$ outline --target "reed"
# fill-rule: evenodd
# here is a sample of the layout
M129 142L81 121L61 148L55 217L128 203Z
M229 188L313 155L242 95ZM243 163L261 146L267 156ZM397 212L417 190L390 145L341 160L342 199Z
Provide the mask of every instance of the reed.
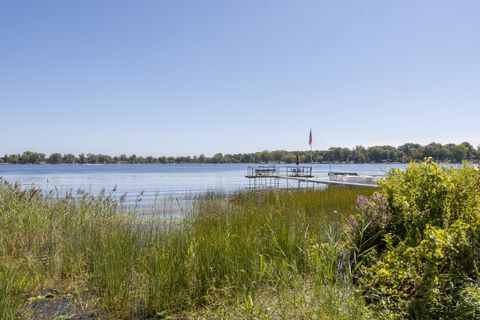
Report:
M369 195L371 190L358 188L333 188L321 191L272 191L229 195L209 194L197 199L185 219L172 221L161 219L142 220L105 193L97 197L82 193L61 198L43 194L37 190L22 190L17 186L4 183L0 185L0 303L0 319L66 316L66 314L40 314L38 308L39 302L53 305L68 301L67 311L71 313L107 319L158 317L207 318L288 318L297 315L301 318L360 318L367 310L351 284L340 235L347 217L353 213L355 201L359 194Z

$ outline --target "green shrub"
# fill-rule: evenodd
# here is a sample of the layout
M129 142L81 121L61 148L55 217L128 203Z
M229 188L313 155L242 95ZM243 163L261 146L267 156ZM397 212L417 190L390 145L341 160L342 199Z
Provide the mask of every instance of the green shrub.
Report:
M430 160L418 164L413 163L404 171L392 170L381 183L380 192L374 196L366 199L359 199L359 213L353 217L348 233L350 242L354 244L353 257L368 256L368 259L352 261L360 265L356 267L356 278L367 300L385 318L407 318L438 319L443 318L472 319L478 316L478 290L472 284L479 280L478 267L480 263L480 173L471 166L465 164L458 168L449 168L440 166ZM355 228L351 226L364 226Z
M463 315L464 318L469 319L480 319L480 288L478 283L474 283L469 285L468 285L462 290L460 294L460 298L459 302L457 306L457 313Z

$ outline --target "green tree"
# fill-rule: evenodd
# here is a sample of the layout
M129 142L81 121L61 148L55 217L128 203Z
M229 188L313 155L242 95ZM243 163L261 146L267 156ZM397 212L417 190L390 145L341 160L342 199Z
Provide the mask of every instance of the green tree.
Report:
M129 163L134 164L132 163L136 163L137 159L137 156L135 154L131 155L128 159Z
M420 160L424 158L422 147L420 144L409 143L405 143L407 144L402 145L397 148L398 150L401 154L402 161L406 162L409 161L416 160Z
M111 156L107 155L100 154L96 156L97 158L97 162L103 164L109 164L113 161Z
M81 164L85 164L86 162L86 158L84 154L82 153L80 154L79 155L79 163Z
M222 153L219 153L215 154L212 158L212 162L215 163L223 163L223 155Z
M475 149L470 143L466 142L462 142L460 145L464 147L466 151L466 156L468 160L470 160L475 159L476 155L476 151Z
M454 145L452 148L452 160L455 162L459 163L467 159L469 150L468 149L465 145L460 144L458 145Z
M63 156L63 162L65 163L72 164L76 162L76 157L72 154L67 154Z
M86 159L87 163L91 164L95 164L98 163L98 156L94 154L89 153L88 155L87 153Z
M25 151L18 159L19 163L24 164L36 164L40 163L45 162L45 154L34 152L29 151Z
M53 153L48 157L47 162L51 164L61 164L62 162L62 155L59 153Z
M155 158L151 157L153 156L148 156L145 158L145 162L150 164L155 163Z
M368 162L368 153L366 148L360 145L361 146L356 146L352 151L351 156L351 160L357 163L363 163Z

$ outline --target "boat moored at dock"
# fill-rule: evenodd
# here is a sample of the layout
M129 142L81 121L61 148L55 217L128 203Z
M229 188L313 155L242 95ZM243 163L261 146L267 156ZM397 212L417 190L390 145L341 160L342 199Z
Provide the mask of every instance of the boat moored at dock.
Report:
M249 188L281 188L280 180L285 180L287 189L293 184L288 182L296 182L295 184L298 188L319 185L317 184L328 185L359 186L372 187L377 187L378 176L362 175L355 172L328 172L328 179L315 179L311 166L287 166L265 165L258 166L249 166L245 177L249 179Z

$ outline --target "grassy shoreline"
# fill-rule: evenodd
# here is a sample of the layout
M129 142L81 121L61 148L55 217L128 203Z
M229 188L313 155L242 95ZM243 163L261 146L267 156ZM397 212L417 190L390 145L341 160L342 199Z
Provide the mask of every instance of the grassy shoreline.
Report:
M93 199L86 195L80 200L66 198L54 199L46 197L36 190L23 190L13 185L1 185L0 190L0 275L3 285L0 289L0 318L46 318L54 316L113 319L174 318L232 318L257 316L275 318L296 314L301 310L307 314L319 312L351 319L357 310L356 298L348 281L339 280L335 266L339 233L345 218L352 213L357 195L372 192L364 189L334 189L318 191L249 193L238 193L229 198L213 194L209 194L196 202L193 214L185 220L169 223L165 221L141 221L107 197ZM314 250L320 246L329 247L328 255L320 255ZM319 296L328 296L331 301L327 304ZM323 275L318 277L319 269Z
M215 193L207 194L197 200L184 220L141 219L107 195L53 198L34 189L22 190L18 185L0 184L0 319L309 319L479 319L480 312L480 172L468 164L458 167L444 167L428 160L421 164L413 163L404 170L394 169L381 181L379 190L356 188L328 188L324 190L241 192L226 197Z

